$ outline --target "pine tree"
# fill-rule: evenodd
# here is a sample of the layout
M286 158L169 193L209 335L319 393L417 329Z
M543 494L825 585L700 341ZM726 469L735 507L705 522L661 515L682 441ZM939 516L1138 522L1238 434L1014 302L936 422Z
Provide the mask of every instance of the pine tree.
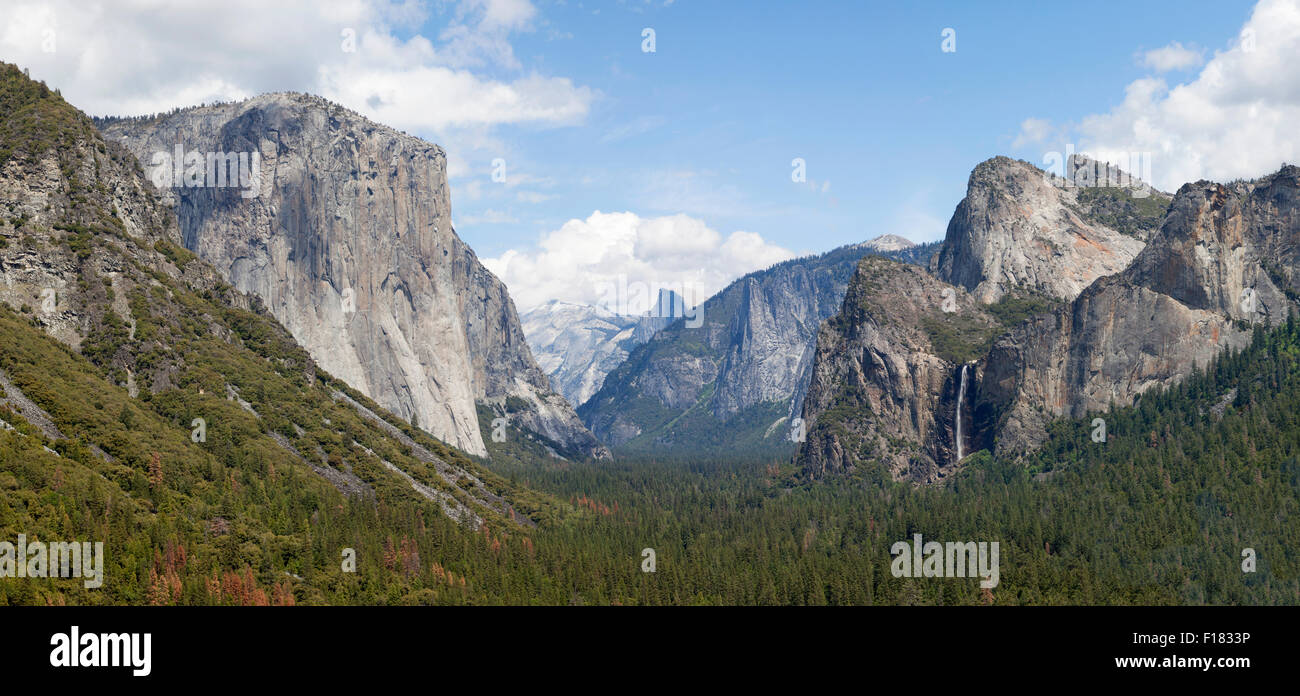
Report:
M155 491L162 487L164 480L163 470L161 462L161 454L156 451L152 453L149 465L149 471L148 478L151 489Z

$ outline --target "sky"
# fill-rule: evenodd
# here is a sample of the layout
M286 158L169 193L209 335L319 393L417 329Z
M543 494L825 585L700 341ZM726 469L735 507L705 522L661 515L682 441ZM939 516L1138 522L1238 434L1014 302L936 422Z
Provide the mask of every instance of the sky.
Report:
M1047 167L1052 152L1147 153L1152 183L1169 192L1194 179L1254 178L1300 160L1300 0L1053 3L657 0L440 0L395 3L382 0L224 0L220 2L0 0L0 58L28 68L89 114L131 115L282 90L318 93L382 123L441 144L448 153L454 227L505 283L522 311L550 299L593 302L610 283L688 284L705 297L740 275L788 258L892 233L920 242L939 240L976 163L1004 154Z

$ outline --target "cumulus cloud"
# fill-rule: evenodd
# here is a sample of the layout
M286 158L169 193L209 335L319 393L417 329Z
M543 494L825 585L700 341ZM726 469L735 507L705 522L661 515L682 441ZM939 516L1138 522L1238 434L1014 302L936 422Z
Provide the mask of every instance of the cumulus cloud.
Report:
M1257 177L1277 169L1283 162L1300 163L1300 139L1295 124L1300 122L1300 67L1294 58L1300 54L1300 0L1261 0L1231 46L1216 52L1194 79L1171 87L1162 77L1146 77L1128 84L1123 101L1109 112L1087 116L1074 125L1080 151L1150 153L1153 183L1163 190L1175 190L1184 183L1201 179L1226 180Z
M1202 63L1203 57L1200 51L1185 47L1179 42L1173 42L1165 47L1145 52L1142 56L1141 65L1160 73L1177 70L1183 70L1198 66Z
M637 314L648 310L660 287L682 291L688 305L698 304L741 275L795 257L791 251L769 243L757 234L738 230L725 237L700 220L684 215L644 218L630 212L609 213L595 212L585 220L573 219L542 237L535 250L510 250L498 257L482 259L484 264L504 281L521 312L553 299L603 306L615 312ZM610 287L628 288L628 302L610 306Z
M506 124L564 125L584 119L595 93L564 78L522 71L509 46L510 34L530 30L537 11L529 0L462 0L444 5L450 14L436 42L420 34L400 35L393 27L418 26L429 18L424 4L411 1L397 4L379 0L292 0L270 3L259 0L159 3L154 0L123 0L111 4L71 0L10 3L0 33L0 53L60 90L75 105L95 115L135 115L211 101L236 100L269 91L306 91L323 95L383 123L411 131L482 127Z

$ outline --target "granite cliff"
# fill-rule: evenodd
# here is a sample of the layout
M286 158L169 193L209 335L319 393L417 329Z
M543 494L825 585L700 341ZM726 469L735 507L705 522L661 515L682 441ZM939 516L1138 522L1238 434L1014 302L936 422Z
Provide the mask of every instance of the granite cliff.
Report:
M880 466L888 476L929 483L947 474L963 455L984 449L1014 456L1039 446L1054 418L1083 416L1134 403L1148 390L1175 384L1228 348L1240 349L1249 343L1252 324L1273 325L1285 320L1300 297L1300 169L1290 166L1253 182L1185 184L1171 200L1154 191L1139 204L1128 189L1059 190L1028 164L998 157L975 168L967 198L958 206L943 246L930 267L939 277L921 281L864 260L839 314L820 329L812 385L802 413L810 435L796 457L809 477ZM941 316L917 314L909 297L927 282L942 293L945 278L954 283L948 330L936 322ZM1110 269L1136 244L1140 249L1117 272Z
M533 360L508 291L452 229L445 153L437 146L372 122L336 104L308 95L279 92L241 102L191 108L149 118L99 120L100 130L135 154L176 208L184 246L215 266L236 289L258 296L323 368L401 417L472 454L486 454L475 404L484 402L503 414L508 399L510 423L548 439L564 456L608 456ZM251 177L222 177L225 154L247 153Z
M931 270L940 280L964 287L985 304L996 302L1012 287L1066 300L1072 299L1097 278L1119 272L1129 265L1161 220L1171 197L1147 186L1097 188L1067 185L1067 179L1054 177L1028 163L999 156L978 165L970 175L967 193L952 216L942 247L931 264Z
M1134 402L1144 391L1179 381L1228 347L1240 349L1249 343L1252 324L1275 325L1285 320L1300 295L1300 169L1290 166L1256 181L1221 184L1203 181L1181 187L1159 232L1125 271L1094 283L1073 302L1012 331L995 345L984 363L978 410L987 414L986 427L996 429L998 451L1023 451L1042 442L1046 423L1055 417L1080 415Z
M855 470L867 462L881 465L888 476L930 483L952 471L960 460L959 448L970 453L968 394L962 394L964 376L969 387L970 346L982 346L1002 327L997 318L980 306L968 292L939 281L919 267L868 256L859 263L840 312L820 327L813 370L802 412L807 437L799 453L808 474L814 478Z

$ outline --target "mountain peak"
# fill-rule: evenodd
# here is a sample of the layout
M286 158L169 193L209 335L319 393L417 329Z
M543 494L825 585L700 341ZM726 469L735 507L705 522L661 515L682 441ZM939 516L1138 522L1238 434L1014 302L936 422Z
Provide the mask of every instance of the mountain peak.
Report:
M971 173L966 197L960 202L949 224L943 246L930 267L943 281L964 287L985 304L994 303L1014 288L1065 300L1072 299L1097 278L1122 271L1143 247L1163 219L1171 197L1153 189L1071 185L1071 178L1050 174L1026 161L1000 156L979 163ZM1070 163L1081 167L1092 160L1071 157ZM1108 168L1107 177L1119 170Z
M917 245L906 238L892 234L884 234L862 243L861 247L883 252L898 251L912 248Z

